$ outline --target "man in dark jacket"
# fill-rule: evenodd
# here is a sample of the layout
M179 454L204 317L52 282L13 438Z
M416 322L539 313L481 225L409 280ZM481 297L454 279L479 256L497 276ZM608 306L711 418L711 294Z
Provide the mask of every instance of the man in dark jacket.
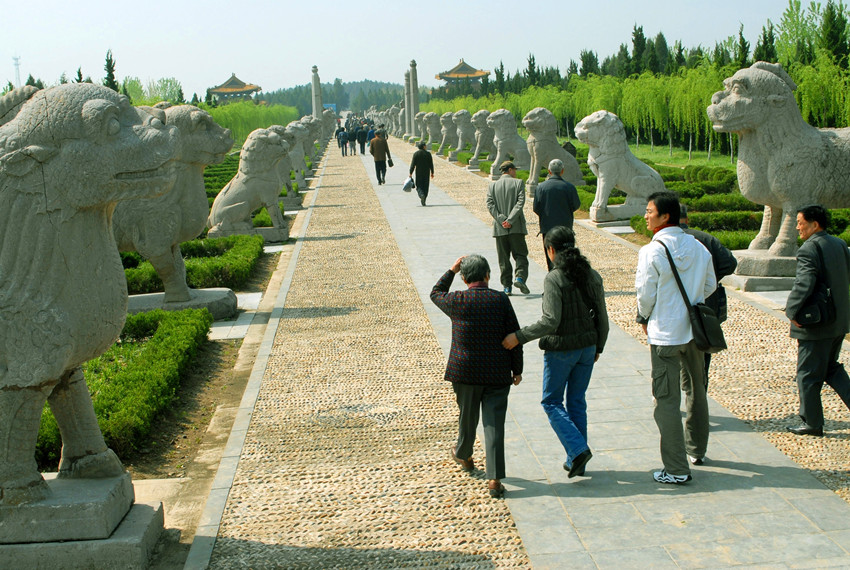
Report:
M433 158L430 152L427 151L425 142L420 141L417 145L419 150L414 153L410 166L409 173L413 177L415 172L414 182L422 206L426 206L426 201L429 191L430 179L434 179L434 169Z
M452 342L444 378L452 383L459 411L457 444L451 451L453 459L469 472L474 468L472 453L480 414L483 418L485 439L486 475L489 481L489 492L492 497L503 496L504 489L500 482L505 476L504 427L510 386L520 384L523 365L522 346L508 350L502 347L502 338L519 328L516 315L507 296L489 288L490 266L483 256L472 254L458 259L433 287L429 298L452 320ZM454 277L459 271L467 286L466 290L449 292Z
M362 125L358 130L356 135L358 144L360 145L360 150L361 154L365 154L365 145L368 139L368 132L365 125Z
M562 226L572 229L574 218L573 214L580 206L580 201L575 186L561 177L565 168L561 159L553 159L548 166L549 178L537 187L533 200L533 211L539 216L540 232L544 240L546 232L553 227ZM544 256L547 262L547 268L551 271L552 263L545 251L544 246Z
M713 309L721 323L727 320L727 299L725 290L719 281L724 277L730 275L734 272L737 266L737 261L731 251L727 248L715 237L708 233L688 228L689 220L687 207L682 203L679 223L680 227L688 234L693 236L708 250L711 255L717 283L715 291L705 300L705 304ZM711 354L706 352L704 356L705 364L705 377L706 389L708 385L708 376Z
M844 337L850 329L850 296L847 291L850 286L850 251L844 241L827 234L828 214L825 208L819 205L802 207L797 214L797 231L804 242L797 254L796 278L786 304L786 315L791 321L790 336L798 340L797 374L796 378L800 400L799 415L803 422L801 426L785 428L790 432L799 435L823 436L824 421L821 392L824 382L831 386L850 410L850 378L842 365L838 361ZM796 320L807 303L819 280L824 281L831 291L835 308L835 319L831 323L802 327Z
M380 129L370 143L370 152L373 156L375 164L376 174L379 185L385 184L387 161L391 160L391 156L386 138L386 133Z

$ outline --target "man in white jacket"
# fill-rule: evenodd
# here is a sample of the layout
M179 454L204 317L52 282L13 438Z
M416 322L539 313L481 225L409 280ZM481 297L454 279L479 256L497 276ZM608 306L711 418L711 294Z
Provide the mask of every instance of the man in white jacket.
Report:
M716 284L711 255L694 237L685 233L678 225L680 206L677 195L671 192L658 192L649 196L645 217L648 227L654 234L652 241L640 249L635 284L637 293L638 319L647 335L651 354L652 376L652 391L655 402L654 417L660 433L660 447L663 469L654 473L655 480L661 483L681 484L691 480L689 460L694 465L702 464L707 449L709 422L705 385L703 353L695 346L686 305L676 282L664 245L670 251L691 305L702 301L714 291ZM680 410L682 389L686 394L687 414L683 428Z

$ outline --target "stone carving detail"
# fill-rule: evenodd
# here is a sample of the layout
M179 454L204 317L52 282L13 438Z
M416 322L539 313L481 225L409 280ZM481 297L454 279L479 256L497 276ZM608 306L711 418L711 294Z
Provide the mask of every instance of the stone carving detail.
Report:
M410 143L414 144L420 140L424 141L427 140L427 128L425 124L424 118L426 113L420 110L414 117L415 126L414 137L411 137Z
M451 161L456 161L458 152L464 151L467 145L475 146L475 134L476 130L471 121L471 115L468 110L463 109L454 113L452 120L456 127L457 138L458 140L455 150L451 152L448 158Z
M584 179L580 168L574 156L568 153L557 140L557 123L553 114L547 108L539 107L528 112L522 120L523 125L528 131L527 148L531 157L530 172L528 183L529 195L534 196L538 182L540 171L548 166L549 162L554 159L560 159L564 164L563 179L577 186L584 185Z
M441 127L441 144L436 153L442 155L448 152L449 147L456 147L458 141L457 128L453 120L454 113L449 111L445 113L439 118Z
M518 133L516 120L513 114L506 109L500 109L487 116L487 125L494 129L494 141L497 151L492 163L490 180L496 180L502 175L499 171L499 165L511 157L518 169L528 169L530 165L530 157L526 142Z
M469 168L477 168L479 164L481 154L487 152L490 159L494 159L496 152L496 147L494 143L494 129L488 126L487 122L490 112L483 108L472 115L471 120L475 128L475 147L473 156L470 160L469 164Z
M180 134L177 156L177 180L172 191L158 197L124 201L116 206L113 217L113 231L119 251L135 251L150 261L164 285L164 302L184 302L190 300L190 291L186 281L186 271L179 244L197 237L204 229L210 211L203 178L204 166L221 162L234 143L229 130L218 126L207 112L190 105L181 105L151 110L165 124L175 126Z
M771 256L795 256L797 251L796 210L804 205L819 203L828 208L850 208L850 193L846 184L850 171L850 129L818 129L805 123L794 97L795 83L779 64L757 62L750 67L742 69L724 81L725 90L715 93L707 112L715 131L737 133L739 140L737 169L740 191L746 198L765 207L761 229L749 246L750 250L768 250Z
M207 224L210 229L207 235L214 237L236 234L252 234L261 233L270 241L285 241L288 237L288 227L280 211L278 199L282 185L279 172L279 164L289 151L289 144L274 132L268 129L257 129L248 136L240 154L240 161L238 173L222 190L214 201ZM273 239L268 232L262 232L254 229L252 221L252 213L260 207L266 207L274 227L277 232Z
M624 127L620 119L614 114L604 110L600 110L582 119L575 127L574 131L578 140L590 146L587 163L597 178L597 190L590 211L590 219L597 222L630 218L644 213L648 196L654 192L665 190L663 180L657 172L634 156L628 147ZM611 191L616 187L627 194L626 202L622 205L608 206L608 201Z
M424 119L428 134L427 144L430 149L432 144L438 144L442 142L442 137L440 115L433 112L427 112Z
M26 88L12 91L0 99L0 273L0 499L0 507L40 500L50 493L36 466L34 452L43 405L48 401L62 433L63 447L58 477L73 479L115 477L125 472L118 458L104 443L80 365L104 352L117 339L126 318L127 296L124 272L111 229L112 210L120 200L160 195L171 190L177 176L172 163L178 147L178 132L144 110L132 107L127 98L105 87L75 82L39 91Z

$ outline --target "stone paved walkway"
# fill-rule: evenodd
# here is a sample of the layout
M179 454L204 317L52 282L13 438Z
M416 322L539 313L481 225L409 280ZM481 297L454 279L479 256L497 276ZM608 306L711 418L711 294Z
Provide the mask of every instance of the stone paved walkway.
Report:
M850 506L773 445L784 446L779 434L758 435L736 413L766 433L767 411L783 404L793 414L793 394L786 393L788 348L779 319L735 298L728 328L735 347L713 362L712 395L721 394L730 411L711 401L712 433L707 466L695 469L694 482L681 488L657 485L650 472L660 466L648 379L648 353L632 331L634 248L606 235L579 228L579 245L604 276L613 326L607 350L597 365L588 395L592 457L586 478L568 479L560 466L564 455L539 406L542 357L534 345L527 346L524 384L512 391L508 427L508 500L488 499L481 471L465 475L447 457L455 435L455 410L449 387L441 380L451 325L426 297L436 279L461 253L480 252L496 267L494 250L483 202L486 180L439 160L428 208L400 189L412 148L392 139L395 162L386 186L375 186L371 157L340 157L332 145L305 230L276 308L277 335L267 332L266 367L255 370L186 567L385 568L420 567L464 568L731 567L845 567L850 565ZM828 430L839 435L810 443L788 440L787 446L823 445L822 470L846 475L847 463L830 464L847 446L847 415L827 400ZM531 295L511 298L522 325L538 319L544 272L538 238L532 237ZM775 395L749 412L749 383L775 382ZM781 352L778 364L765 364L761 355L778 347Z

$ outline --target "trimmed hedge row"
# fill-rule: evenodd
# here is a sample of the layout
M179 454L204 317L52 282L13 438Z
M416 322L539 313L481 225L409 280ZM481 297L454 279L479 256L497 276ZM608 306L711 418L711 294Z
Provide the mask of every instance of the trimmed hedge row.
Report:
M195 240L181 244L181 250L184 254L188 285L193 288L224 287L238 289L249 279L263 251L264 240L262 236L235 235L226 237ZM121 253L130 294L150 293L163 290L163 285L152 265L136 253Z
M207 309L189 310L176 312L154 311L128 316L119 341L103 355L88 362L83 367L97 418L107 444L120 456L138 447L146 438L155 419L173 400L181 378L185 373L199 347L205 344L213 319ZM56 466L61 454L61 439L55 419L46 405L42 415L36 451L36 459L42 468Z

